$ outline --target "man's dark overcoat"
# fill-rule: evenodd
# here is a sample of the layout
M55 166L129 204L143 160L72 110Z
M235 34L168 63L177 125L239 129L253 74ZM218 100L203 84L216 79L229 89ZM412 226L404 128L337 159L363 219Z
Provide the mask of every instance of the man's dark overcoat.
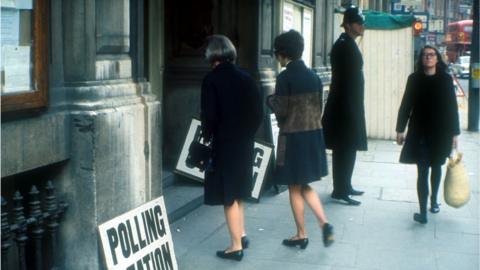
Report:
M442 165L452 150L452 140L453 136L460 134L457 103L452 79L450 75L445 72L438 72L434 75L430 76L425 75L424 72L415 72L409 76L407 83L406 88L398 114L396 129L397 132L404 132L408 121L408 129L405 141L400 157L400 162L405 163L416 163L425 157L430 165Z
M326 147L329 149L337 149L342 146L347 149L362 150L367 150L367 142L366 127L364 107L364 90L363 59L357 45L353 39L344 32L335 43L332 48L330 56L332 69L332 80L322 121L325 138Z
M213 155L212 169L205 171L204 199L206 204L213 205L231 205L235 199L245 199L250 196L252 188L252 175L254 147L254 135L259 126L262 119L262 100L255 82L252 77L232 64L226 62L218 65L204 78L201 91L201 112L202 130L204 138L212 141Z

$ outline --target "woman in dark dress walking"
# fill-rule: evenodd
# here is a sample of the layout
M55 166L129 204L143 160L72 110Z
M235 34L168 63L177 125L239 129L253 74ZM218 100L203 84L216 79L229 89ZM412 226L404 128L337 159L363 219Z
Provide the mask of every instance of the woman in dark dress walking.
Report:
M253 167L254 135L260 124L262 117L262 101L255 82L252 77L235 66L236 52L235 48L227 37L220 35L215 35L210 37L205 53L207 61L211 64L212 70L203 80L201 92L201 112L202 132L203 140L211 142L213 152L211 168L207 169L205 173L204 198L206 205L223 205L227 224L231 238L231 245L227 249L217 252L217 256L226 259L232 259L240 261L243 257L243 248L248 247L248 240L245 235L243 201L250 196L252 184Z
M427 204L429 192L428 175L431 170L430 182L432 191L430 199L430 212L437 214L440 210L437 198L441 179L441 168L452 149L457 147L457 137L460 133L457 104L452 78L447 72L447 67L437 49L428 45L421 50L416 66L416 71L409 76L401 105L399 109L396 128L397 134L397 143L403 146L400 157L400 163L416 164L418 172L417 191L420 209L420 213L415 213L413 219L422 224L427 224ZM408 121L408 131L405 138L404 132Z
M321 122L323 86L319 77L311 70L307 68L301 58L304 47L303 37L297 31L291 30L276 37L274 44L275 56L282 67L287 67L277 77L274 95L268 97L267 103L276 116L280 130L278 139L275 178L276 184L288 185L290 202L296 226L298 231L293 237L283 240L283 244L287 246L299 246L303 249L307 247L308 241L304 217L304 200L312 210L319 222L323 232L323 242L326 247L334 242L333 231L333 226L329 224L318 195L308 184L327 175L327 160Z

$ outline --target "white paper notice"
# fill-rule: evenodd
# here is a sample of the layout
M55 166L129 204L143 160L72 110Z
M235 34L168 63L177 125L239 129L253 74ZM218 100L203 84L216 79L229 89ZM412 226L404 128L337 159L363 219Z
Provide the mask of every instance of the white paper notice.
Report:
M16 0L16 8L19 9L32 9L32 0Z
M30 82L30 67L25 65L17 66L5 67L5 85L2 93L10 93L27 91L31 91Z
M294 8L293 4L288 3L284 3L283 16L283 30L286 31L290 31L288 30L295 28L293 27L294 23Z
M2 70L4 70L4 78L3 93L10 93L22 91L28 91L32 90L31 83L30 46L14 46L8 45L6 46L2 46Z
M14 0L0 0L0 6L3 7L12 8L16 8L16 1Z
M19 37L19 11L15 9L6 9L2 8L1 13L1 45L18 45Z
M30 65L30 51L31 47L29 46L17 46L5 45L7 46L2 46L3 56L3 66L24 65Z

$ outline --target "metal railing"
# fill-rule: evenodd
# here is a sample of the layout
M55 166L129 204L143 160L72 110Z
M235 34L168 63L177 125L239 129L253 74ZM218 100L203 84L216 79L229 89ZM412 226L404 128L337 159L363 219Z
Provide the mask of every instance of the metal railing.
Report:
M16 191L13 197L13 207L9 208L7 200L1 197L1 270L7 270L10 268L22 270L31 269L39 270L46 269L58 269L56 258L57 246L57 234L60 220L68 205L63 202L58 202L52 182L48 180L45 191L42 206L41 195L36 186L32 186L31 190L28 197L28 213L26 214L23 198L19 191ZM12 251L16 247L16 252Z

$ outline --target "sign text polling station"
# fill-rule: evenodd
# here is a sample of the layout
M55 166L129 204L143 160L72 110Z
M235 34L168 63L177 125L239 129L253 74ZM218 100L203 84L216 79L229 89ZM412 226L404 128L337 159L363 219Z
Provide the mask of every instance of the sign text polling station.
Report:
M105 257L106 265L108 269L136 270L178 270L173 244L163 197L160 197L102 224L98 227Z

